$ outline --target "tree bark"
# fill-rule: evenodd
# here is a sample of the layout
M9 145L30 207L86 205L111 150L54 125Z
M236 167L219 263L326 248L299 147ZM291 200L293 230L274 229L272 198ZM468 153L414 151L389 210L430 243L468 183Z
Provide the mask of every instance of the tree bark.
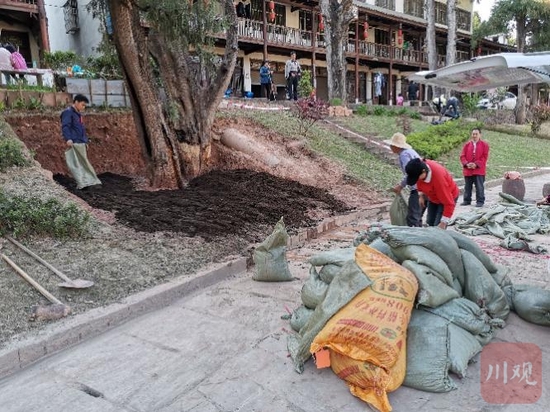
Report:
M429 70L437 70L437 49L436 45L435 14L435 0L426 0L425 6L426 6L427 29L426 34L426 41L428 57L428 62ZM440 92L440 88L432 86L432 97L439 96Z
M526 120L526 107L524 87L526 87L522 85L518 85L518 91L517 102L516 106L514 110L516 124L525 124ZM518 53L522 53L525 49L526 37L526 28L525 30L527 20L525 16L516 16L516 39L517 49Z
M321 0L319 4L325 21L325 28L326 54L328 70L328 92L329 102L333 99L341 99L343 105L347 105L347 89L346 84L347 62L345 56L345 49L348 38L349 25L355 16L353 9L353 0Z
M456 61L456 43L457 35L456 12L456 4L457 0L447 0L447 22L448 32L447 37L446 60L446 66L453 65Z
M224 55L215 67L211 67L206 59L197 56L185 41L171 42L150 22L150 30L142 27L138 7L130 0L110 0L111 17L115 28L114 39L128 87L140 142L149 165L151 186L155 187L170 188L183 187L187 179L199 175L205 168L210 158L211 132L217 108L229 84L235 66L237 54L237 24L235 10L232 0L223 0L224 12L229 21L226 31L226 45ZM154 74L155 68L158 72L158 78Z

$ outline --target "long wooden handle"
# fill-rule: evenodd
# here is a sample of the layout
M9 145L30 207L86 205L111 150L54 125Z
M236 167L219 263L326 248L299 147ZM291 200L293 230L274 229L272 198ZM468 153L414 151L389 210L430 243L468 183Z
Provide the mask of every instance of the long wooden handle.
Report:
M24 251L39 262L45 266L66 282L72 283L72 280L60 271L26 247L14 239L6 235L6 239L8 240L18 247Z
M38 291L52 303L57 304L61 304L63 303L56 298L44 288L33 279L18 266L6 256L3 254L0 256L22 277L29 283Z

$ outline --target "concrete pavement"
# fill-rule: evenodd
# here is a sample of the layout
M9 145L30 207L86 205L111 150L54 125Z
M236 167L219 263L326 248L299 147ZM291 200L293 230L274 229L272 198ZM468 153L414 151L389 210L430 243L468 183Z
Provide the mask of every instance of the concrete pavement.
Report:
M280 317L299 305L301 287L308 274L307 259L320 251L349 246L358 232L375 218L367 214L355 221L329 224L326 228L338 226L332 230L302 235L302 240L310 239L306 244L292 249L288 253L291 271L297 280L284 283L263 283L252 281L252 271L236 270L223 276L212 277L209 281L189 289L186 296L165 307L131 320L88 340L80 339L80 344L48 357L0 381L0 412L123 412L229 411L250 412L356 412L368 410L368 406L350 394L345 384L329 369L317 370L311 361L307 363L303 374L297 374L287 354L286 337L291 330L289 324ZM496 335L495 341L535 343L541 348L543 357L542 397L533 405L495 405L484 402L480 389L481 376L479 362L469 366L467 377L456 381L459 389L445 394L434 394L401 387L389 397L395 411L510 411L550 411L550 329L528 323L511 314L506 327ZM550 288L547 257L518 254L533 260L533 281L543 287ZM542 198L542 185L550 181L550 174L526 177L526 201ZM487 188L487 204L498 201L500 186ZM550 245L548 236L538 236L537 241ZM469 207L458 207L456 213L467 211ZM36 340L38 350L44 347Z

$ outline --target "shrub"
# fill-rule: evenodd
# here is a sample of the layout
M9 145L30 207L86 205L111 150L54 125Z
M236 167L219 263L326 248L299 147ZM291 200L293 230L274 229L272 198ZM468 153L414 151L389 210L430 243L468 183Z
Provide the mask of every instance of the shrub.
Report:
M388 114L388 110L383 106L374 106L373 110L373 114L376 116L387 116Z
M482 128L483 124L479 122L474 123L470 122L466 122L459 120L451 120L439 125L433 125L422 132L413 133L407 136L407 142L412 145L417 152L423 157L430 159L436 159L443 154L459 146L469 139L471 130L476 127Z
M25 157L22 143L17 140L10 138L5 139L0 139L0 172L4 172L7 168L13 166L17 166L21 167L30 165L30 161Z
M309 97L311 96L314 89L313 88L311 74L312 73L308 70L304 70L301 72L301 76L298 83L298 90L300 95L304 97Z
M328 114L328 105L326 101L312 97L300 99L291 107L291 114L298 119L299 123L300 134L306 136L308 131L315 122L325 118Z
M342 99L340 98L332 98L330 101L330 106L342 106Z
M30 235L47 236L52 236L58 238L74 238L82 236L87 232L90 217L88 213L80 210L75 204L63 205L56 199L51 199L44 201L37 198L8 197L0 189L0 235L13 234L16 236L26 236Z
M463 113L467 115L471 115L473 113L478 110L477 105L480 99L480 97L479 93L465 93L461 96L463 111Z
M74 51L56 51L54 52L44 52L43 61L45 65L53 70L61 71L65 72L67 68L72 66L77 63L81 60Z
M546 105L542 104L536 106L531 110L532 112L533 119L531 123L531 131L535 134L539 132L543 122L550 120L550 107Z
M354 113L360 116L366 116L370 114L367 106L363 104L358 106L357 106Z

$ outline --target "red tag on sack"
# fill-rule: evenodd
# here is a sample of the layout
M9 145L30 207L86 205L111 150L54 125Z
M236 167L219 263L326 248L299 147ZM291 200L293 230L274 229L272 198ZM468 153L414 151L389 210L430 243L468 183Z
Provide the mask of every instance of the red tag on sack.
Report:
M330 353L328 349L322 349L317 352L314 355L315 362L318 369L330 367Z

